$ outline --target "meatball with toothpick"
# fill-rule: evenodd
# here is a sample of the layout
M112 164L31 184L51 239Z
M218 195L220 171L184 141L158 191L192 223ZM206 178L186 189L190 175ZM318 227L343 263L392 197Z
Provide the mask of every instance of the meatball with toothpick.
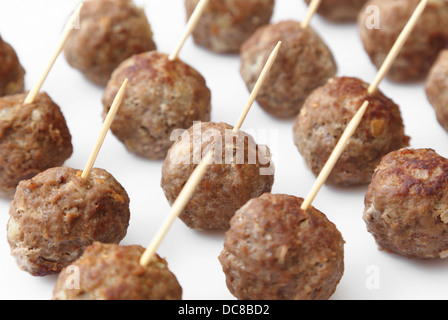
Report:
M109 80L113 71L117 68L120 63L133 55L156 49L151 28L143 9L137 7L132 0L89 0L84 2L80 17L65 46L64 51L66 59L70 65L81 72L87 79L100 86L105 86Z
M293 118L299 113L306 99L311 92L336 74L337 68L335 60L329 48L322 39L310 26L303 28L299 22L293 21L284 21L261 27L242 45L241 56L242 60L240 72L249 90L252 91L260 73L273 48L279 41L283 42L275 64L272 68L265 84L257 96L257 102L267 113L278 118Z
M79 258L87 247L96 241L107 243L119 243L126 235L130 219L129 198L125 190L111 174L102 169L93 169L87 179L82 178L82 171L64 167L59 167L47 170L31 179L20 182L13 201L10 206L10 217L7 230L8 239L12 255L21 269L35 276L44 276L58 273Z
M69 267L61 272L53 292L53 300L182 300L182 288L175 276L168 268L167 262L163 259L156 255L148 266L144 267L139 264L140 258L144 251L143 247L137 245L131 246L119 246L115 244L104 244L96 242L85 250L84 254ZM77 283L71 283L74 268L78 274Z
M344 241L341 234L333 223L322 213L314 208L305 211L301 209L303 199L287 195L277 195L266 193L259 197L251 200L240 209L231 220L231 226L225 237L224 248L219 257L226 279L227 287L234 296L240 300L327 300L332 296L344 272Z
M325 85L315 90L307 99L301 113L297 116L293 129L294 142L305 161L307 165L316 176L320 173L337 144L348 124L361 106L367 99L370 103L361 122L342 153L326 182L331 185L348 186L365 184L369 183L376 167L384 156L390 152L408 146L410 138L404 133L404 126L399 107L394 102L379 91L371 95L367 92L369 85L358 78L344 77L330 79Z
M448 0L430 0L409 38L394 62L387 76L394 82L406 83L424 80L438 56L440 51L446 48L448 44ZM421 0L369 0L364 7L373 6L377 10L372 14L362 10L358 19L358 23L361 39L365 49L373 64L379 69L406 24Z
M170 60L168 55L157 51L153 51L136 55L124 61L114 72L103 95L104 116L108 113L117 92L125 78L129 79L127 90L120 108L111 127L112 133L124 144L128 151L141 157L153 160L160 160L165 158L169 149L174 142L171 134L178 129L187 129L192 126L194 121L209 121L211 112L211 93L202 75L192 67L179 59Z
M235 133L230 125L223 123L202 123L193 126L182 134L169 151L162 168L162 180L161 185L170 204L174 203L184 186L204 155L210 150L214 151L213 161L189 203L180 215L180 219L190 228L200 230L227 230L231 219L237 210L249 200L266 192L270 192L274 182L274 169L269 148L256 144L253 137L239 130Z

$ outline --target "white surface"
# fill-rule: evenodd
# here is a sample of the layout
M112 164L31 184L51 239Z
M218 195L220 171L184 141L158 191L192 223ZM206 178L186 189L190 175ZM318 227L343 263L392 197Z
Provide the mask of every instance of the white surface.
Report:
M342 189L324 186L313 205L323 212L335 223L345 239L345 274L332 299L448 299L448 261L415 261L378 251L373 238L366 230L362 217L365 187ZM0 0L0 33L16 50L27 72L26 83L28 90L39 77L57 42L64 23L78 2L77 0ZM170 209L160 186L162 162L152 162L130 155L113 135L109 133L95 166L108 170L121 182L130 195L132 216L128 235L121 244L147 245ZM220 232L198 232L190 230L178 219L157 253L167 258L170 268L176 275L184 290L184 299L233 299L225 285L225 278L217 257L222 249L224 234ZM74 155L66 162L66 166L82 169L85 165L101 126L101 98L103 90L91 84L77 70L71 69L61 55L43 87L61 107L73 137ZM258 142L267 142L274 154L277 168L273 193L283 193L305 197L316 179L306 167L292 140L292 121L278 121L266 114L255 103L242 129L251 132L267 131L254 136ZM195 46L190 37L179 56L194 67L205 77L213 95L212 121L234 124L249 95L239 73L240 62L238 56L219 56ZM437 122L432 108L426 100L423 83L412 85L397 85L385 80L380 87L382 91L400 105L407 132L412 138L412 148L429 147L448 157L448 135ZM338 76L356 76L368 82L372 81L376 73L361 44L356 25L334 25L317 16L310 22L333 51L339 67ZM8 219L9 201L0 200L0 299L50 299L56 277L34 278L19 269L10 254L6 238L6 226ZM183 30L185 23L183 0L148 0L135 2L145 5L159 51L170 53L174 48ZM300 0L278 0L273 22L289 19L300 20L305 17L306 7ZM379 288L369 286L373 269L379 277Z

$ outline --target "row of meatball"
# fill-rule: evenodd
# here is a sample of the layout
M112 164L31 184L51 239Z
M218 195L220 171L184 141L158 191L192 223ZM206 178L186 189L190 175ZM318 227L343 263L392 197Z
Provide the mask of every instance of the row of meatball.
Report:
M287 195L266 193L249 201L234 214L225 238L224 247L219 257L230 292L240 300L329 299L335 292L344 272L344 240L337 228L323 213L314 208L305 212L301 208L303 199ZM447 215L448 160L429 149L404 149L387 154L378 167L366 195L364 217L368 230L373 234L380 248L398 254L414 259L443 259L448 256ZM80 269L81 287L77 289L66 288L70 273L62 271L54 289L54 299L182 299L182 289L175 276L169 271L166 261L157 256L149 268L142 268L138 262L145 249L138 246L123 246L95 243L86 249L83 255L72 264Z
M188 129L194 121L210 121L211 103L211 93L204 78L193 68L178 60L170 61L167 55L153 50L152 34L144 13L129 0L96 0L87 2L81 14L81 28L74 31L65 51L69 62L82 70L90 78L89 72L96 76L103 75L103 84L110 78L103 96L104 114L107 114L114 97L125 78L130 78L129 89L111 130L130 152L149 159L164 159L172 143L171 134L174 129ZM318 35L309 27L304 30L298 22L286 21L260 28L243 46L241 74L251 90L272 47L279 41L283 42L282 49L265 85L257 98L258 103L271 114L281 117L297 116L294 133L297 146L314 173L320 171L322 162L327 160L334 144L327 141L343 129L333 120L341 118L342 125L354 114L355 109L345 115L322 112L323 108L309 107L330 103L322 101L325 91L339 86L339 81L332 79L337 69L330 51ZM388 120L380 117L371 123L371 135L378 138L373 142L382 140L382 144L365 154L367 164L372 159L367 171L372 172L380 156L407 143L403 133L388 126L400 126L400 112L396 110ZM415 31L414 42L424 46L426 55L438 56L440 50L439 46L430 46L434 39L442 39L440 35L445 30L442 23L426 34L426 20L432 21L443 18L446 4L434 2L425 12ZM446 126L445 89L447 85L445 56L441 53L439 60L434 64L427 83L428 98L436 109L439 121ZM11 196L18 181L31 176L51 166L40 158L38 169L29 161L15 161L11 163L29 163L28 168L12 168L7 170L3 180L7 185L1 193ZM11 48L5 43L2 47L9 52L5 80L20 74L17 80L8 80L8 92L14 87L23 90L23 70ZM119 58L113 63L109 61L115 52L123 53L122 48L146 51L128 58L114 69ZM59 149L70 149L60 144L68 141L68 128L55 131L66 138L53 141L51 148L59 141ZM342 179L350 184L368 182L370 176L361 174L357 181L350 182L348 177ZM60 165L72 152L62 152L53 165ZM426 56L411 54L403 54L405 60L412 56L425 61L432 61ZM320 149L325 142L327 153L315 153L313 149ZM342 96L355 90L346 84ZM412 13L412 6L406 6L405 18ZM384 16L392 10L382 9L384 24L388 20ZM146 42L138 38L141 33L147 39L148 46L141 46ZM76 59L84 65L85 69L74 63ZM12 119L11 112L5 112L7 119ZM371 33L376 36L386 27ZM209 10L215 13L212 0ZM137 28L146 32L138 32L132 29ZM388 135L399 139L387 139ZM315 90L324 85L320 92ZM198 30L204 30L199 23ZM62 128L65 121L59 121ZM401 18L403 25L407 19ZM105 24L101 29L97 24ZM17 154L20 159L26 156ZM341 167L347 167L341 161ZM321 128L325 123L326 129Z
M11 252L20 267L33 275L40 276L57 273L77 259L89 245L96 241L103 243L119 243L126 234L130 219L129 198L123 187L106 170L94 169L87 179L83 179L79 170L55 166L53 161L48 170L32 167L27 177L21 176L18 189L13 182L4 196L14 195L10 211L10 219L8 223L8 241L11 247ZM9 95L1 99L5 102L4 115L10 127L5 129L9 135L4 137L4 141L11 140L10 152L28 156L30 162L38 160L38 156L56 159L40 143L52 150L56 141L60 146L59 151L67 151L60 161L61 165L72 152L70 135L65 125L65 121L58 107L46 94L41 93L32 105L23 105L25 94ZM154 92L158 93L171 85L176 85L168 95L173 96L174 108L181 109L183 100L187 97L186 92L191 91L193 96L192 101L183 102L187 107L198 98L205 97L204 113L208 114L210 95L203 79L189 66L179 61L170 61L165 54L153 51L147 55L154 59L141 59L142 78L135 82L154 79ZM106 8L115 7L118 16L118 8L129 8L131 12L136 7L129 1L93 1L86 3L86 8ZM163 273L164 265L158 258L147 271L154 274L158 269ZM13 175L23 174L22 161L16 157L14 172L6 170ZM165 281L157 275L155 279L160 282L161 289L166 285ZM152 298L157 299L157 290L150 290ZM155 157L162 157L158 149L154 147ZM135 94L144 93L144 89L140 86ZM133 79L138 78L139 69L134 71ZM41 137L47 134L49 141L42 141ZM31 153L27 148L36 148L36 154ZM56 119L49 119L48 115L57 115ZM175 290L173 297L178 297L179 290ZM196 87L206 88L198 93ZM172 119L177 119L178 115L171 114ZM165 107L163 111L169 113L169 107ZM62 127L55 127L53 123L59 123ZM182 110L179 110L179 117L183 117ZM123 279L124 273L116 279ZM136 291L142 299L142 292ZM15 158L7 158L7 163ZM60 138L61 132L67 134ZM199 84L193 81L199 78ZM142 276L146 270L140 270ZM108 19L97 19L102 22ZM86 23L82 16L81 22ZM127 92L132 94L132 88ZM192 119L198 119L194 114ZM168 134L162 130L162 135ZM156 101L158 105L164 104Z

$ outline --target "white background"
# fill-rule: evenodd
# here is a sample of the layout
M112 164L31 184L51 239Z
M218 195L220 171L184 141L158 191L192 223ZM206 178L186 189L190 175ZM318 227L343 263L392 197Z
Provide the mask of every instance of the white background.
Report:
M448 261L415 261L378 251L375 241L367 231L362 219L363 203L366 187L350 188L333 188L324 186L313 205L323 212L335 223L345 239L345 274L332 299L338 300L359 299L448 299ZM26 72L26 88L30 88L40 76L58 40L65 22L79 0L0 0L0 35L16 49ZM148 244L170 209L160 186L162 163L138 158L128 153L123 146L113 135L108 134L95 166L108 170L127 190L131 199L131 221L127 236L121 244ZM222 249L224 237L223 232L198 232L190 230L178 219L157 252L165 257L184 290L184 299L202 300L221 299L234 299L226 288L224 275L217 258ZM80 169L84 167L102 124L102 89L91 84L76 70L72 69L61 55L56 63L43 88L62 109L73 137L74 154L64 165ZM249 94L239 74L240 61L238 56L217 55L195 46L190 37L180 55L181 59L193 66L205 77L212 92L212 121L234 124L247 100ZM306 197L315 179L305 165L292 140L292 121L279 121L264 113L256 103L243 126L243 130L268 133L255 136L258 143L267 142L275 156L277 168L273 193L284 193L302 197ZM380 87L382 91L400 105L406 128L406 133L412 137L411 146L415 148L433 148L443 156L448 157L448 135L437 123L433 109L427 101L423 83L408 85L395 84L385 80ZM338 63L338 76L356 76L368 82L373 80L377 71L370 62L361 44L356 24L339 25L330 23L317 16L310 22L330 47ZM34 278L19 269L10 254L6 238L6 226L8 219L9 201L0 200L0 299L51 299L56 277ZM173 50L183 30L185 23L183 0L147 0L135 2L144 6L153 29L158 50L168 53ZM289 19L301 21L305 17L306 7L301 0L277 0L273 22ZM372 289L368 285L372 269L379 273L379 288Z

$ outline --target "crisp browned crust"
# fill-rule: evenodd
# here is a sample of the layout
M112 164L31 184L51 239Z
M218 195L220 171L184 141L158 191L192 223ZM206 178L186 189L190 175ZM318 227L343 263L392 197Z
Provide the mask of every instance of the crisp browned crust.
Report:
M429 73L426 83L426 93L429 101L434 108L436 113L437 119L444 129L448 131L448 50L442 50L436 62L433 66Z
M83 73L88 79L101 86L105 86L114 70L121 62L135 54L155 50L156 46L152 39L153 34L143 9L138 9L132 0L90 0L85 2L80 15L80 24L78 29L73 30L65 46L64 53L69 64Z
M272 16L274 9L274 0L211 0L193 32L193 36L195 43L217 53L239 53L242 44L260 27L268 23ZM198 0L184 0L188 20L197 6Z
M59 108L46 93L39 93L34 103L23 106L27 93L7 96L0 99L0 196L13 198L17 184L22 180L28 179L49 168L60 166L71 156L73 149L71 141L71 136L64 117Z
M337 68L334 58L330 50L316 32L310 27L303 29L298 21L283 21L276 24L269 25L259 28L251 38L244 43L241 52L242 63L240 72L249 90L252 91L268 58L279 41L283 42L275 62L266 80L257 97L257 101L264 110L275 117L284 118L290 118L296 116L300 111L305 100L312 91L325 83L328 79L336 74Z
M202 135L194 140L195 134L194 127L187 130L173 146L168 153L162 169L162 180L161 184L167 198L171 204L176 200L182 189L201 159L201 155L205 155L210 148L214 148L215 154L214 163L209 166L203 179L180 217L190 228L204 230L216 229L227 230L231 219L237 210L243 206L247 201L266 192L270 192L274 181L274 171L269 149L267 147L265 152L259 152L260 146L256 144L253 138L241 131L236 134L231 134L233 127L223 123L203 123L198 131ZM226 160L226 153L230 149L230 159ZM225 134L231 137L226 141ZM262 172L262 168L267 169L266 173ZM239 152L243 150L244 154Z
M388 77L392 80L398 82L407 82L424 80L437 57L440 51L448 46L448 1L444 0L431 0L413 31L391 68ZM387 55L417 6L421 2L418 0L370 0L365 5L366 7L372 5L378 7L380 14L381 24L379 29L369 29L366 25L366 19L371 18L363 9L361 12L358 19L361 38L367 53L374 64L379 68L383 63Z
M12 47L8 43L4 42L0 35L0 97L7 95L17 94L24 91L24 85L25 71L20 62L16 53Z
M331 79L323 86L315 90L308 98L300 114L296 119L293 130L294 141L308 166L315 175L319 174L336 146L345 129L365 100L369 100L370 104L354 135L350 139L335 167L326 182L330 184L342 185L346 186L369 183L376 167L380 162L383 156L394 150L400 149L409 145L409 137L405 135L403 122L398 105L378 91L371 97L367 92L368 84L356 78L342 77Z
M53 300L182 300L182 289L175 276L171 273L165 260L156 255L148 267L140 266L139 261L145 249L140 246L120 246L113 244L102 244L97 242L87 248L82 256L72 264L71 268L63 270L60 274L53 293ZM67 284L73 285L70 278L74 275L74 267L79 277L79 288L68 287Z
M262 196L250 201L236 213L231 222L231 228L226 234L224 248L219 258L226 276L228 288L233 295L241 300L322 300L329 299L335 291L344 271L344 240L334 224L329 221L324 214L314 208L310 208L306 213L301 208L304 199L286 195L263 194Z
M165 158L168 150L174 142L171 138L172 130L186 129L192 126L194 121L209 121L211 110L211 93L206 85L206 81L195 69L178 59L170 61L167 55L156 51L152 51L135 56L125 61L116 69L107 87L103 97L104 117L106 116L115 97L125 78L129 78L129 81L123 101L112 125L111 130L118 139L123 142L129 151L145 158L159 160Z
M386 156L378 167L366 194L364 217L369 232L373 235L381 249L399 254L410 258L425 259L444 258L448 256L448 160L429 149L404 149L390 153Z
M367 0L323 0L320 5L318 9L318 14L331 21L338 22L349 22L356 21L359 13L363 7ZM304 0L309 5L311 2L311 0Z
M101 169L93 169L87 180L81 177L82 171L69 168L60 167L50 169L36 176L32 179L21 181L10 207L10 219L8 225L8 241L11 247L11 253L15 258L20 268L36 276L43 276L57 273L74 261L83 253L84 249L95 241L106 243L118 243L125 237L130 219L129 198L123 187L116 181L112 175Z

